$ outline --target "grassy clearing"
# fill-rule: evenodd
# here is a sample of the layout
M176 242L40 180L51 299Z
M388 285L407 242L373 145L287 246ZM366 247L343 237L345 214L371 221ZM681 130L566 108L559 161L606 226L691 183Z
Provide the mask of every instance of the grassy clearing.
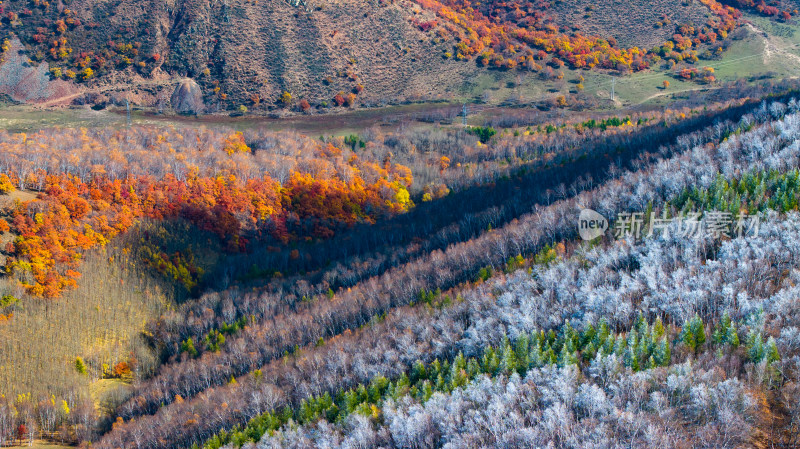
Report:
M800 35L797 25L778 24L767 19L748 17L754 21L754 28L749 28L743 39L734 41L720 60L700 60L694 66L702 67L708 66L714 68L718 84L741 79L758 82L769 77L776 79L796 76L800 67L800 57L796 58L785 55L784 51L796 55L800 54L797 48L790 47L800 44ZM692 91L714 89L715 85L704 85L676 79L673 75L674 70L658 68L650 71L635 74L617 79L615 93L622 105L631 105L645 103L664 104L675 97L679 98ZM607 97L610 93L610 75L591 73L586 75L586 92ZM663 88L663 81L669 81L670 85L667 89ZM770 34L778 28L780 35ZM766 37L761 33L762 29L768 33Z
M0 107L0 128L18 132L25 132L38 129L52 127L70 127L119 126L124 125L125 117L109 113L105 111L97 111L82 108L68 109L53 108L44 110L28 105L14 105L12 106Z
M34 440L32 446L23 446L30 449L74 449L74 447L44 440Z
M415 114L447 106L449 103L436 102L397 105L380 108L358 109L349 110L335 109L326 114L292 116L284 118L272 118L252 115L241 117L231 117L227 115L206 115L198 117L190 117L171 114L157 115L151 109L133 110L131 122L135 125L152 125L165 126L169 125L205 127L225 126L236 130L259 129L288 131L292 130L312 136L321 135L341 136L360 132L369 127L385 123L391 125L396 120L410 120ZM0 128L13 132L33 132L40 129L55 127L117 127L126 126L126 115L124 109L119 108L96 111L81 108L69 109L43 109L28 105L0 106Z
M129 397L133 390L133 386L126 382L120 379L101 379L93 382L89 386L89 394L95 404L96 408L101 415L110 415L123 401Z

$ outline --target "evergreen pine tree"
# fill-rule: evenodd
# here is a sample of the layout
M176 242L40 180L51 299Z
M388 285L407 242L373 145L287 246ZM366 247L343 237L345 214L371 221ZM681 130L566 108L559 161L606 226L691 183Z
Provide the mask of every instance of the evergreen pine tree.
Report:
M410 376L410 383L415 384L421 379L427 379L427 371L424 364L421 361L417 360L414 365L411 371Z
M747 351L751 362L758 364L763 360L764 356L764 347L763 338L760 332L751 332L748 342Z
M193 357L197 356L198 352L194 346L192 338L187 338L187 340L183 341L181 344L181 352L185 352L190 355L189 356Z
M441 369L441 365L438 358L431 362L429 366L427 378L430 379L434 379L440 373ZM486 353L494 353L491 345L486 349Z
M427 402L431 397L433 393L433 389L431 383L427 380L426 379L423 383L423 390L422 388L423 396L423 402Z
M76 370L79 374L84 375L87 373L87 368L85 363L81 357L76 357L74 364Z
M643 316L642 312L640 311L636 320L634 328L637 332L640 337L649 331L648 326L646 321Z
M551 347L548 342L547 350L545 354L544 360L545 364L553 365L558 363L558 359L552 347Z
M695 335L696 347L699 349L706 341L706 336L705 331L704 324L701 318L696 314L694 319L693 326L693 331Z
M603 341L601 348L603 356L607 356L613 354L615 351L615 339L612 337L606 337Z
M459 370L466 370L467 364L466 359L461 351L459 351L453 362L453 368L455 368Z
M469 378L473 378L478 375L479 372L480 374L480 366L476 359L474 358L470 358L467 363L467 373Z
M506 343L503 351L503 355L500 364L500 371L507 375L513 373L517 368L517 362L515 353L512 347L509 343Z
M455 361L451 367L450 382L451 390L457 388L461 387L466 385L468 381L466 374L466 362L462 360L463 363L456 363ZM461 357L463 358L463 354Z
M355 391L351 389L344 394L344 402L346 409L347 414L353 413L353 412L359 403L358 397Z
M435 387L437 391L446 391L446 387L447 385L443 375L439 374L436 379L436 382Z
M716 327L712 335L712 340L715 344L720 345L726 343L730 328L731 324L730 318L727 312L725 312L722 318Z
M767 359L767 363L771 364L775 362L780 361L780 357L776 343L775 339L771 336L766 343L765 354Z
M593 325L589 323L583 332L580 339L580 347L583 347L592 342L594 342L597 334L597 332Z
M558 366L564 366L577 365L578 361L576 353L572 348L571 341L568 340L563 343L558 359Z
M567 320L562 327L562 337L564 341L569 340L572 345L573 350L577 346L578 342L578 334Z
M496 353L490 344L485 351L482 360L482 372L492 375L496 373L499 366L499 360Z
M640 334L640 338L638 344L637 351L637 355L643 360L649 357L654 348L654 344L653 342L651 333L648 328L644 333Z
M441 370L440 372L443 377L448 378L451 373L451 365L449 361L445 359L443 363L442 364Z
M694 353L706 342L706 337L703 322L697 313L693 318L687 321L684 325L682 332L682 340Z
M670 345L668 341L666 336L662 336L658 344L654 353L654 360L658 366L669 366L671 356L671 352Z
M356 390L357 396L359 402L366 402L368 399L368 393L366 388L363 384L359 384L359 385Z
M518 369L528 370L529 361L528 356L530 347L528 335L523 332L518 338L515 344L515 353L517 361Z
M636 355L632 350L629 350L630 355L629 359L630 361L629 365L632 370L632 371L637 372L641 370L640 364L639 363L639 359Z
M537 341L535 344L531 344L531 348L529 352L528 359L528 367L534 367L538 368L543 366L545 363L543 359L543 353Z
M594 347L594 343L590 340L587 345L582 349L582 357L584 361L591 361L596 356L597 352L596 348Z
M728 329L728 333L726 337L726 342L734 348L738 348L740 342L737 329L736 330L736 325L732 323Z
M616 338L613 352L619 357L622 357L624 354L627 346L625 338L620 334Z
M697 347L697 345L694 334L688 326L685 326L682 332L682 340L684 344L694 352Z
M660 317L657 317L652 330L652 337L653 341L657 341L661 339L661 338L665 333L665 329L662 321Z
M633 328L628 334L625 342L626 348L635 353L638 347L639 341L639 337L638 332Z
M336 404L332 404L325 412L325 417L327 421L333 423L337 422L339 415L339 409L337 405Z
M600 321L599 329L597 333L597 339L596 346L600 346L604 344L610 335L610 331L607 324L604 319Z

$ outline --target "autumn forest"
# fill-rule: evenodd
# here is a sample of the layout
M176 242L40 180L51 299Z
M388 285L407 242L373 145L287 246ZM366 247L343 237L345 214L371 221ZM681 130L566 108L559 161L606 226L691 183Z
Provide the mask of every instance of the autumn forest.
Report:
M800 6L793 0L544 1L392 0L323 2L314 0L142 1L4 0L0 10L0 447L129 449L432 448L792 448L800 445L800 82Z

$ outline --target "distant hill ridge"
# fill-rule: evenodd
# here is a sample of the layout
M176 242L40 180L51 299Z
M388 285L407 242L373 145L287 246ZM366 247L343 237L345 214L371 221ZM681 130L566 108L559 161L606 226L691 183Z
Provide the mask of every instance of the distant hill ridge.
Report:
M675 41L676 57L682 58L703 45L723 38L735 25L738 11L711 0L684 1L670 0L657 1L633 0L621 12L619 4L611 0L594 1L562 0L553 2L518 0L473 4L466 0L332 0L143 0L83 1L7 0L1 6L0 38L12 40L15 35L24 43L32 67L47 61L51 76L107 93L123 92L141 105L167 101L179 80L189 77L201 87L206 111L232 110L244 106L252 110L359 104L378 105L392 101L423 100L452 97L477 70L518 70L525 74L563 66L631 71L646 69L654 60L649 48L670 41L683 23L683 40ZM667 50L659 59L670 56Z

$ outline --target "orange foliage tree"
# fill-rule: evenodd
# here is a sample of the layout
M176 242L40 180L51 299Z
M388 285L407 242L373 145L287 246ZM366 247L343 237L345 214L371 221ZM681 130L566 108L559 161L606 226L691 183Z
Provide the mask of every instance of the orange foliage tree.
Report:
M476 56L478 64L505 70L536 67L527 61L535 56L540 60L548 54L553 56L553 63L559 66L565 62L575 69L591 69L595 67L625 71L645 70L657 58L663 57L661 46L649 52L636 47L618 48L614 39L595 36L586 36L579 32L569 34L560 32L558 28L547 20L545 11L548 5L527 0L510 0L499 2L472 2L468 0L414 0L423 7L433 12L443 19L441 27L454 36L456 42L452 53L448 52L447 57L463 60ZM684 51L695 45L693 38L699 42L714 42L718 36L724 37L736 26L741 14L738 10L722 4L715 0L699 0L713 12L713 18L703 27L696 29L686 26L680 28L665 53L669 53L674 48Z
M219 133L207 131L140 129L117 131L111 136L91 136L84 130L61 130L62 135L0 136L3 162L12 169L5 182L38 191L36 199L11 204L6 211L12 219L8 226L16 235L6 267L33 296L56 297L66 288L73 287L80 277L78 270L83 252L106 244L114 237L128 230L140 219L185 219L201 229L216 233L230 251L246 251L249 238L272 238L284 243L300 237L330 238L338 227L361 222L372 222L382 215L404 212L411 204L407 188L411 183L410 171L403 166L387 163L382 165L363 160L331 144L305 140L300 144L311 149L310 153L299 152L295 159L285 159L285 148L270 155L254 153L242 133ZM51 166L37 166L30 163L30 147L50 157ZM71 151L58 151L67 141L80 148ZM114 147L121 142L127 142L126 152ZM283 176L283 170L293 162L295 166Z

